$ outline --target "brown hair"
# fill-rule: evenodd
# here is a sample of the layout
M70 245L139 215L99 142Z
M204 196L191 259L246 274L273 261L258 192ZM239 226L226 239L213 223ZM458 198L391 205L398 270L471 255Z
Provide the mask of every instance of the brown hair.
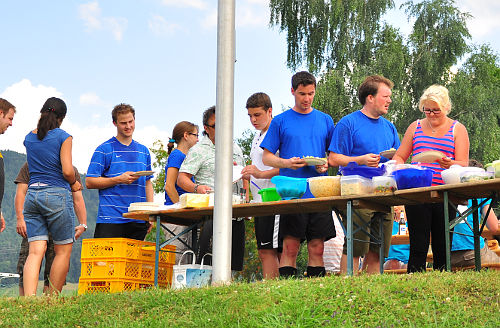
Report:
M6 115L8 114L10 109L13 109L14 112L16 112L16 108L8 101L2 98L0 98L0 110L4 113L2 114Z
M265 93L261 92L259 92L251 95L248 99L246 103L246 108L257 108L261 107L266 111L273 107L272 106L271 100L269 96Z
M478 160L474 159L469 159L469 166L472 167L476 167L483 168L482 162L481 164Z
M174 147L174 141L178 144L183 137L185 132L192 133L195 129L198 130L198 126L190 122L186 121L182 121L182 122L177 123L174 128L172 133L172 137L167 145L168 150L168 154L170 154Z
M375 96L377 93L379 88L379 84L382 83L386 85L391 89L394 87L394 83L390 80L380 75L373 75L365 78L365 79L362 83L358 89L358 98L362 106L364 106L366 102L366 98L370 95Z
M295 91L300 85L307 86L313 84L315 88L316 86L316 80L314 76L310 73L306 71L302 71L293 75L291 81L292 87Z
M135 109L130 105L122 103L119 103L121 104L115 106L112 111L111 116L112 114L113 123L116 123L118 114L125 114L131 112L133 115L135 120Z

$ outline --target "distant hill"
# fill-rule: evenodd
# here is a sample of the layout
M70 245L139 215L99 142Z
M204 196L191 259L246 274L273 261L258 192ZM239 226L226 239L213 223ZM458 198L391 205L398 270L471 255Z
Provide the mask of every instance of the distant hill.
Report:
M7 226L3 233L0 234L0 249L2 253L0 260L0 272L5 272L16 273L19 250L22 238L16 233L16 219L14 205L14 199L16 187L14 180L17 176L19 170L26 160L26 155L8 150L2 150L1 152L4 158L5 168L5 190L2 205L2 210ZM98 199L98 194L97 190L90 190L84 189L83 194L85 201L87 212L87 224L89 228L84 234L82 238L92 238L95 226L95 219L97 215ZM80 258L82 242L80 238L73 246L70 269L67 279L70 282L77 282L80 275ZM82 184L85 185L85 175L81 175L82 179Z

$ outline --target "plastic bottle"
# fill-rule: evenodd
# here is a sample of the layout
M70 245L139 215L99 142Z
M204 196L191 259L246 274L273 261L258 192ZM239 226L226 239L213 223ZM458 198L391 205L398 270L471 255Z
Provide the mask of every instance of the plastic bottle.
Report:
M404 212L402 212L400 213L399 230L399 234L402 235L406 235L407 233L406 218L405 220Z

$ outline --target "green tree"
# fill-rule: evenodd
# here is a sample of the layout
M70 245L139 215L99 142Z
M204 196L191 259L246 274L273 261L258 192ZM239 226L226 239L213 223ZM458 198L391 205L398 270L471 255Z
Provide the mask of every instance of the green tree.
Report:
M168 157L169 156L168 151L164 149L164 145L161 140L157 140L153 143L153 147L149 150L155 155L156 160L153 164L153 168L158 169L161 169L157 176L153 181L153 186L155 193L163 193L165 190L164 186L165 178L165 167L167 163Z

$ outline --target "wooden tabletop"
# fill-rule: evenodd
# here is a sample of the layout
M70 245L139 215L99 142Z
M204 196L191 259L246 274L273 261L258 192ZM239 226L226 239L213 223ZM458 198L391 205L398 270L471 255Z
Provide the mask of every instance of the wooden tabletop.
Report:
M410 205L426 203L435 203L443 201L443 193L447 190L449 199L457 203L462 203L471 198L482 198L490 196L494 192L500 192L500 178L482 181L400 190L387 194L376 194L341 196L291 200L261 203L250 203L233 205L232 217L245 217L262 216L278 214L304 213L328 211L334 208L345 210L348 201L352 201L353 208L367 208L390 213L390 207L398 205ZM127 218L149 221L155 220L157 215L164 222L187 226L199 222L205 218L213 215L213 207L204 207L202 208L158 210L154 211L137 211L123 214Z

